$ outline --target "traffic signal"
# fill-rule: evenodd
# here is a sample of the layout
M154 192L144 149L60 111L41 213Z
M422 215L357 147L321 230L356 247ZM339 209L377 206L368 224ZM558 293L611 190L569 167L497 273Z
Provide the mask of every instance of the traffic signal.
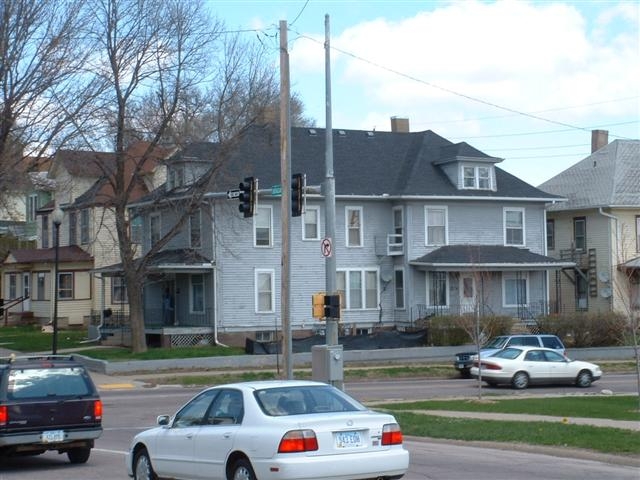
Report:
M303 209L305 179L303 174L292 174L291 185L291 213L292 217L301 216Z
M243 214L244 218L248 218L254 215L256 196L257 198L257 180L252 177L245 177L243 182L239 184L240 193L238 197L240 202L239 207L239 211Z
M333 295L325 295L325 302L324 313L326 318L339 319L340 317L340 295L337 294Z
M332 319L340 319L340 294L331 295L327 295L323 292L320 293L316 293L312 295L312 307L313 317L322 320L329 318Z

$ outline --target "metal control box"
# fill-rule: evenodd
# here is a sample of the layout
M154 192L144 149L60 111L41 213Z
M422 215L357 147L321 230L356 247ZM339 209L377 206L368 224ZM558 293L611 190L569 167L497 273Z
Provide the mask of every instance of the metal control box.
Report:
M343 345L314 345L312 348L312 380L328 383L339 382L343 381Z

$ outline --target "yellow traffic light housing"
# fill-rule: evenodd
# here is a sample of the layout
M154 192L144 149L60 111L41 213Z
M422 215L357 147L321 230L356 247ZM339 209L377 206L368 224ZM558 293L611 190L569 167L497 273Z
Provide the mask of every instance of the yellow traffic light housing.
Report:
M325 301L325 292L317 293L312 295L312 313L313 317L320 320L324 319Z

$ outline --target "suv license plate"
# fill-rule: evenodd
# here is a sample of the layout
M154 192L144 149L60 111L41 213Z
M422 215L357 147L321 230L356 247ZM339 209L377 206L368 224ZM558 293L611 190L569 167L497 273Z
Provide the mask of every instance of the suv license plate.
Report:
M56 443L64 441L65 435L63 430L54 430L52 431L44 431L42 434L42 443Z
M362 447L362 439L359 431L349 431L347 432L340 432L336 433L336 448L345 448Z

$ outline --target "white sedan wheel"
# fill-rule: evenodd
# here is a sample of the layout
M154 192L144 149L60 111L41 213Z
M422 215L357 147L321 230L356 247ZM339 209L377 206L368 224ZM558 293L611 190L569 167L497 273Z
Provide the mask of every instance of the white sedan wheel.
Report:
M256 480L256 477L250 464L246 459L240 459L234 464L233 471L233 476L231 480Z

